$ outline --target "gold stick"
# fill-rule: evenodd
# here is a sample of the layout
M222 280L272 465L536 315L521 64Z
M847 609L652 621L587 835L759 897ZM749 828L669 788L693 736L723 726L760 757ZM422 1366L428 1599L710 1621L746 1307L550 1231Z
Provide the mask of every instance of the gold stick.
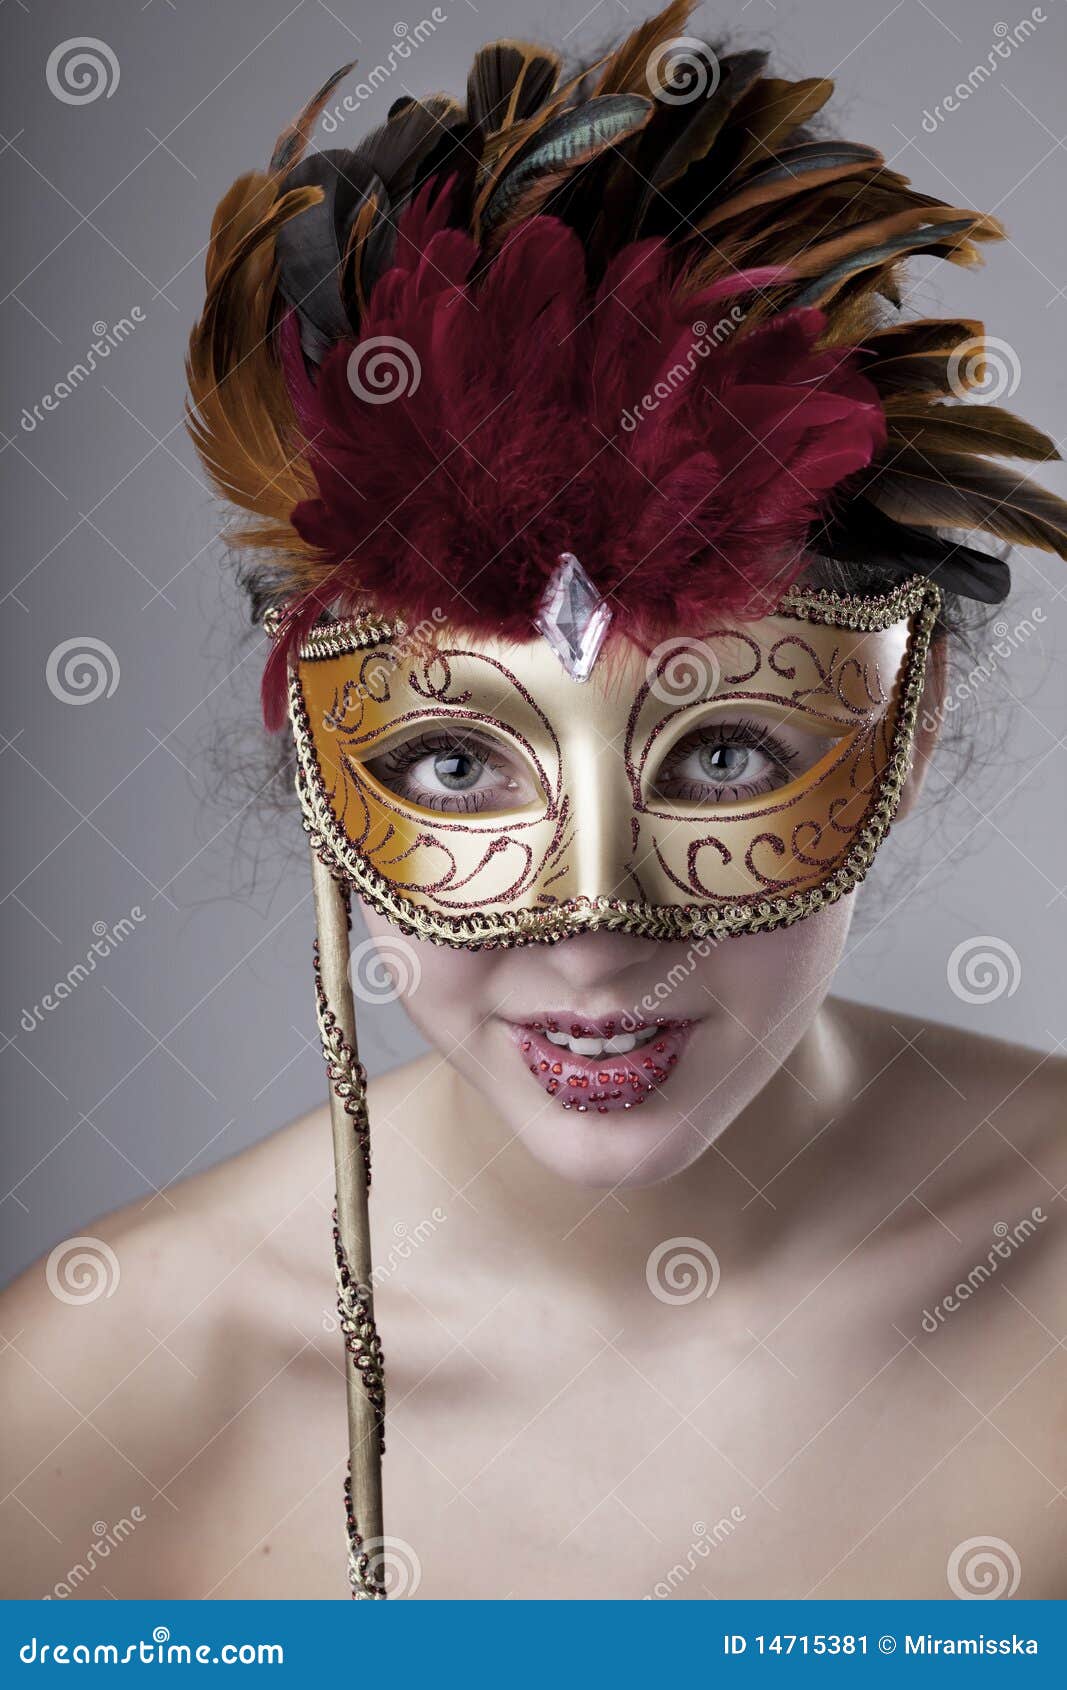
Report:
M346 1349L346 1380L350 1465L348 1496L349 1573L354 1598L384 1597L385 1589L373 1573L382 1556L382 1470L384 1411L383 1359L373 1319L372 1264L368 1201L370 1178L366 1078L358 1057L353 996L349 972L349 900L346 892L311 847L311 863L318 938L316 968L319 1025L330 1082L330 1107L336 1178L335 1248L338 1274L338 1307Z

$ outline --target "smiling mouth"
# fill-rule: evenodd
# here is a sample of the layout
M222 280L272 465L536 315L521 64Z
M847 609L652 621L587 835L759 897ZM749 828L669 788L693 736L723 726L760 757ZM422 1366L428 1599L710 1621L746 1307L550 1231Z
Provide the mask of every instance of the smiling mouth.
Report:
M545 1092L564 1108L584 1112L606 1113L638 1107L665 1085L682 1056L693 1022L688 1020L636 1021L628 1015L590 1019L568 1011L507 1023L508 1029L530 1072Z

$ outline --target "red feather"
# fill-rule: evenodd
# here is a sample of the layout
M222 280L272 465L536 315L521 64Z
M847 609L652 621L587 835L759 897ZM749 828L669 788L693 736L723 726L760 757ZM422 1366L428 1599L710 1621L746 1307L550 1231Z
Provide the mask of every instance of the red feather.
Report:
M274 718L285 652L326 604L343 612L364 602L417 623L435 610L454 626L525 640L560 552L573 551L615 610L615 628L645 640L666 627L697 627L722 613L765 614L800 571L808 528L840 481L867 466L885 442L885 420L877 394L849 352L816 349L825 318L817 308L787 310L751 329L743 328L744 296L783 277L777 268L742 273L681 300L677 259L660 240L642 240L619 252L591 297L581 241L561 220L539 214L520 227L498 257L472 280L481 256L470 236L443 223L443 193L431 206L425 189L401 219L395 267L378 279L359 340L334 347L312 384L293 345L285 344L285 367L319 492L292 511L293 527L321 558L321 575L291 606L264 692ZM355 392L348 372L381 336L401 342L408 389L385 401Z

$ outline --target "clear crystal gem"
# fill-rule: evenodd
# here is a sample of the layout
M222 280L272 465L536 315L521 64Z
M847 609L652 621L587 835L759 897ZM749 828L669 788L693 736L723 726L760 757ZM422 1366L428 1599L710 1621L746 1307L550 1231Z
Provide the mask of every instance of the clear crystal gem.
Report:
M560 554L557 567L549 581L534 623L573 680L583 682L590 675L608 630L613 613L574 554L567 552Z

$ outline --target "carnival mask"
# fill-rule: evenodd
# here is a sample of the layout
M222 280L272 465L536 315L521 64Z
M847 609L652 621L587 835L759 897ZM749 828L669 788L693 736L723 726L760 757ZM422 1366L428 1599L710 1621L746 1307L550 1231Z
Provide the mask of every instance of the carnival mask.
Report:
M851 889L862 878L891 820L908 767L938 589L918 579L879 600L793 591L771 616L748 621L728 616L693 635L667 639L649 653L625 637L572 661L547 637L518 642L436 628L413 637L399 624L364 618L320 625L304 642L290 670L290 707L298 751L300 793L308 826L334 870L399 927L421 937L459 946L552 941L590 927L668 939L766 929L793 922Z

